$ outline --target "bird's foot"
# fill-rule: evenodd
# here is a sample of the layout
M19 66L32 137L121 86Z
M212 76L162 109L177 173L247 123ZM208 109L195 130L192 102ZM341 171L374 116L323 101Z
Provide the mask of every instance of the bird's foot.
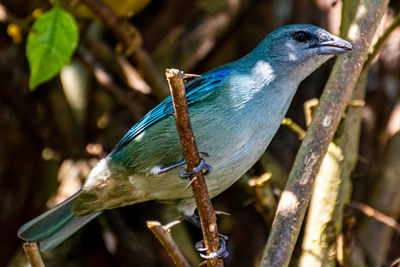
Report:
M218 250L218 251L207 254L201 253L202 252L204 252L208 250L209 249L205 247L204 240L197 242L195 246L196 250L200 252L200 256L201 257L207 260L217 258L225 258L229 256L229 252L226 249L226 242L228 239L228 237L224 235L220 234L217 234L219 238L220 243L220 247Z
M200 171L204 169L203 174L204 175L206 175L211 172L212 168L210 165L206 164L204 158L209 156L209 154L204 152L199 152L200 162L198 166L191 172L187 172L183 170L180 173L180 177L183 178L187 178L194 174L195 173ZM186 160L184 159L182 160L177 162L166 166L160 167L162 166L156 166L152 168L151 173L153 175L162 175L171 170L184 165L186 164ZM189 185L190 186L191 182Z
M194 168L192 172L187 172L184 170L181 171L179 175L182 178L188 178L198 172L203 171L203 175L206 175L210 173L212 169L211 165L206 164L204 158L209 156L209 154L207 153L201 152L199 153L200 159L200 163Z
M205 259L221 258L225 258L230 255L229 254L227 250L226 252L226 242L228 239L228 237L224 235L220 234L217 235L220 239L220 249L216 252L215 252L208 254L200 253L200 256ZM194 215L186 216L188 215L183 215L184 219L188 220L190 222L200 229L201 229L201 224L200 219L197 215L193 214ZM198 241L195 245L196 250L200 252L204 252L208 249L206 248L205 247L204 240ZM220 211L216 211L217 216L218 215L231 215L228 213Z

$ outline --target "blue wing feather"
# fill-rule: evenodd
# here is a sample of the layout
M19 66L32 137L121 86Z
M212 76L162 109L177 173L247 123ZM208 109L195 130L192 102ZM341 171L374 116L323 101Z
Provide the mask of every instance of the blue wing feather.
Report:
M226 78L232 71L228 69L222 70L218 69L207 73L201 77L197 77L189 81L185 86L186 94L188 105L195 103L204 99L212 93ZM137 136L145 130L160 120L173 114L174 110L171 96L169 96L147 114L136 124L132 127L110 152L109 156L111 156L120 150L129 143Z

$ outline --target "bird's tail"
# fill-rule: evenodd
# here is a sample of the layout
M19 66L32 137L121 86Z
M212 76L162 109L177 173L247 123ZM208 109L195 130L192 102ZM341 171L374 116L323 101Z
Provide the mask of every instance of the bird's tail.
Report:
M25 224L18 230L18 236L22 239L28 241L34 241L38 242L42 251L49 250L55 247L73 234L93 219L102 213L101 212L77 217L72 214L71 209L73 202L79 195L81 192L80 190L62 203L58 205L46 212Z

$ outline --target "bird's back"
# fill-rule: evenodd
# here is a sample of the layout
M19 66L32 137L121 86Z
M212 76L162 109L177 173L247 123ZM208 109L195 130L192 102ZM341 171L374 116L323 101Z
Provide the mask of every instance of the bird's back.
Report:
M214 169L206 178L211 196L215 196L230 186L248 170L263 153L279 126L286 111L292 95L282 94L283 90L275 88L274 77L262 78L259 74L260 68L265 68L265 62L253 64L251 68L242 68L243 62L238 61L228 64L205 74L206 75L229 69L230 75L205 98L190 105L189 110L193 130L199 151L208 153L206 160ZM193 192L187 186L187 181L179 177L179 172L184 166L168 172L162 175L152 175L152 168L159 166L167 166L183 159L183 155L173 115L169 115L139 134L135 138L116 153L103 160L91 173L81 195L74 206L74 211L78 214L85 214L105 209L151 200L174 200L191 197ZM293 93L296 88L293 84Z

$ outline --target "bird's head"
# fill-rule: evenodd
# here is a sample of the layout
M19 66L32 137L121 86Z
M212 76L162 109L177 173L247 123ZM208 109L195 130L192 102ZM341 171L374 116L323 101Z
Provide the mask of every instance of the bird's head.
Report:
M297 24L286 26L278 29L268 35L255 50L258 50L256 54L261 54L267 55L268 61L276 71L280 71L287 74L291 72L297 74L301 80L310 74L322 64L335 55L339 55L352 50L352 45L348 42L338 37L333 35L321 28L307 24Z

